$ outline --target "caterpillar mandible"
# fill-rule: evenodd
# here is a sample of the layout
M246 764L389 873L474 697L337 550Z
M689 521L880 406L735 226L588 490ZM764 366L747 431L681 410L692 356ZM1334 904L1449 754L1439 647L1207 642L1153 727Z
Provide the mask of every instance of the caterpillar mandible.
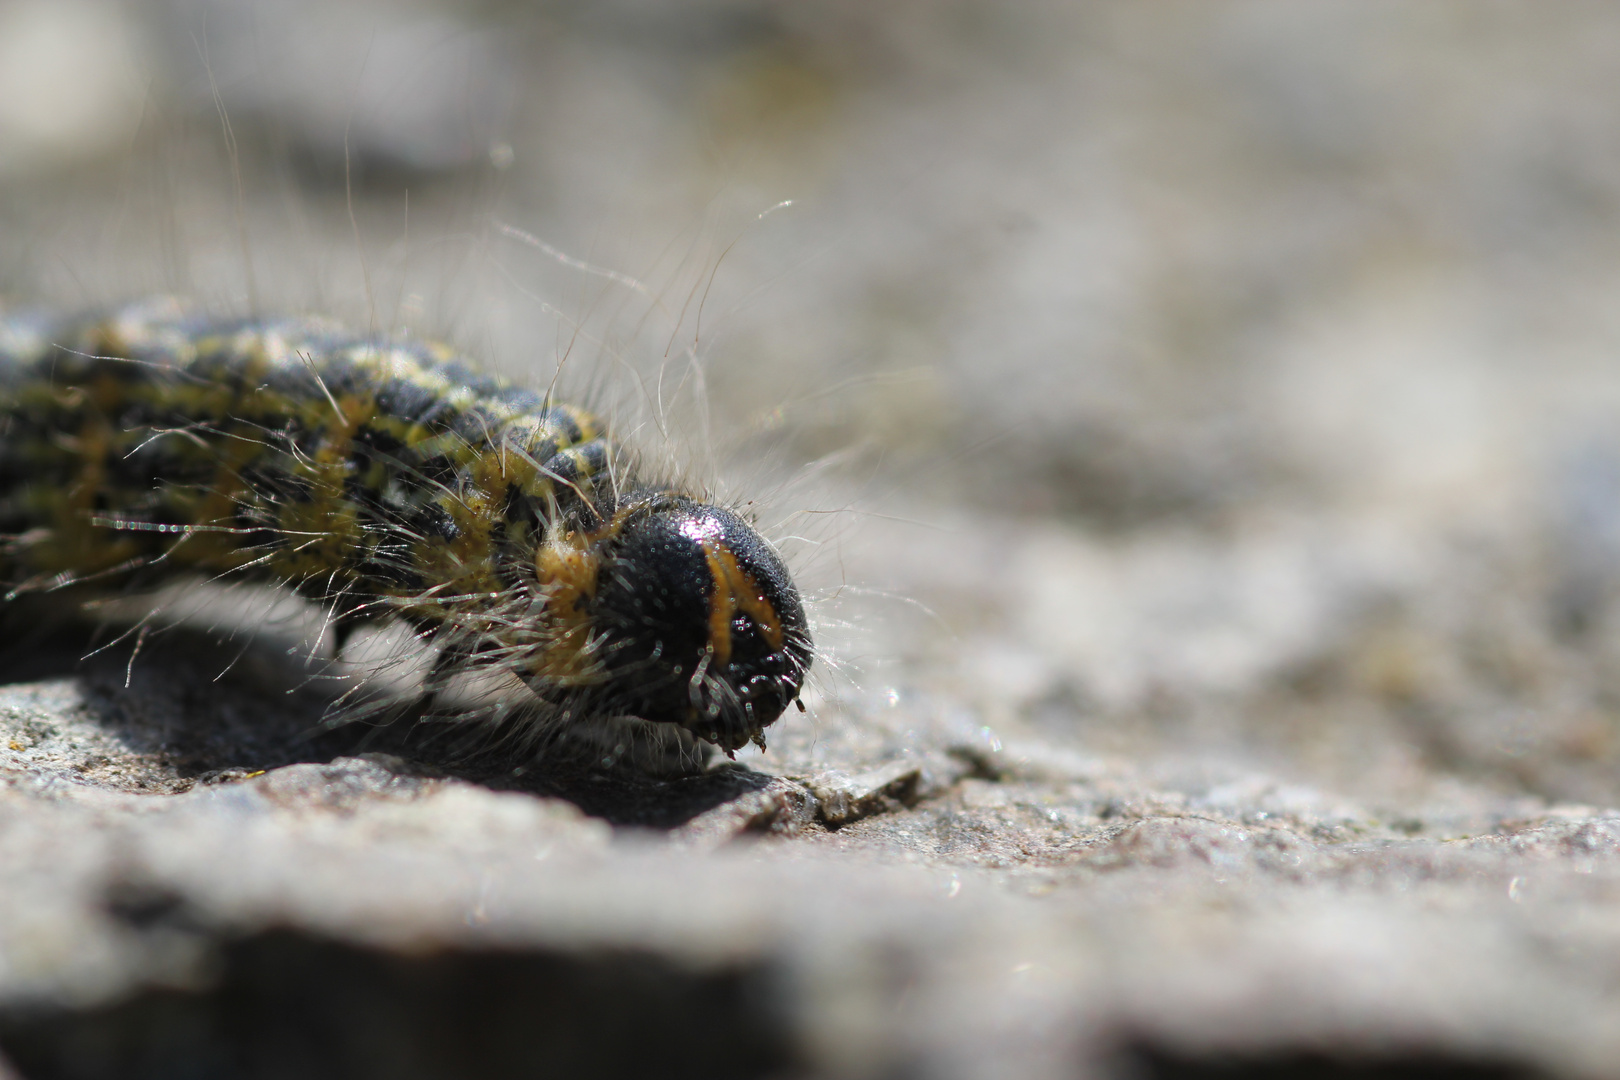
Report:
M458 672L495 669L518 677L548 731L615 718L637 718L659 732L682 730L731 754L763 733L798 696L813 655L804 607L781 557L740 515L675 486L644 482L597 416L480 373L448 348L426 343L381 343L317 318L213 320L161 298L98 317L0 319L0 576L11 593L155 584L184 573L257 579L296 590L327 609L340 638L367 619L401 618L438 649L427 692Z

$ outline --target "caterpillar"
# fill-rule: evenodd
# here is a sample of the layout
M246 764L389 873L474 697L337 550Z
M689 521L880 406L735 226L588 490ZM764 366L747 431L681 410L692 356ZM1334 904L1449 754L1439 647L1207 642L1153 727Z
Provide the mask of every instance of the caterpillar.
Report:
M557 732L627 718L655 736L681 733L733 755L797 703L813 647L799 593L778 553L738 514L677 485L639 480L636 463L593 414L483 374L446 346L376 341L316 317L222 320L192 313L173 299L157 299L98 316L0 318L0 576L10 601L29 593L143 586L196 574L274 583L322 605L341 645L355 627L380 619L401 619L437 650L423 695L465 672L501 672L522 682L535 731Z

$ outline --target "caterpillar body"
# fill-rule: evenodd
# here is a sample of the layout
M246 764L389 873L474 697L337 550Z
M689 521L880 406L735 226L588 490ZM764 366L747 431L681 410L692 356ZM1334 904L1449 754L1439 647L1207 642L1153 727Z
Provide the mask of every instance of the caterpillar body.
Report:
M367 619L402 618L438 650L427 692L458 673L500 671L521 680L546 731L635 717L657 734L686 734L731 753L762 734L799 695L813 649L800 597L780 557L741 516L677 486L645 482L595 415L481 374L449 349L428 343L381 343L315 318L214 320L158 299L98 318L0 318L0 574L12 596L41 590L154 584L183 573L243 577L290 587L326 608L340 637Z

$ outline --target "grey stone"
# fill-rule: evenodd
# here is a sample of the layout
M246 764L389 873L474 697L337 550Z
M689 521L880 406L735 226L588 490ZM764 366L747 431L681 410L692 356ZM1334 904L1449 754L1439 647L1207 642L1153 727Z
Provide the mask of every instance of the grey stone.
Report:
M1575 809L1501 821L1467 840L1424 839L1358 810L1252 778L1200 793L1159 789L1130 767L1027 741L1002 745L911 715L915 753L855 774L826 768L797 780L724 766L720 801L667 830L610 825L561 798L467 782L423 761L373 752L164 788L172 762L83 705L88 678L12 687L0 718L9 749L0 794L0 1041L26 1075L114 1075L136 1058L156 1067L203 1059L236 1076L278 1039L287 1064L315 1075L382 1075L401 1060L431 1076L471 1063L485 1075L524 1075L512 1041L529 1028L487 1020L567 994L584 1042L541 1024L562 1062L629 1075L648 1063L629 1049L643 1031L715 1075L759 1075L773 1069L827 1076L1107 1076L1188 1061L1484 1062L1581 1077L1614 1075L1620 1017L1603 988L1620 956L1620 925L1607 912L1620 892L1620 817ZM320 1012L335 987L365 999L360 1015ZM632 801L681 781L639 781L619 789ZM380 1058L362 1052L381 1031L393 1042ZM693 1041L687 1023L733 1033ZM94 1044L103 1058L72 1058L71 1047Z
M869 816L916 803L923 774L922 766L903 760L877 770L854 776L831 770L814 775L804 782L817 801L817 818L830 828L837 828Z
M167 631L138 655L7 621L0 653L0 1044L23 1076L708 1076L1181 1078L1259 1075L1615 1078L1620 926L1620 445L1614 433L1619 8L1601 4L1224 0L986 4L406 4L178 2L6 5L25 51L0 107L0 278L8 299L76 310L176 288L223 317L315 309L380 336L445 338L512 376L564 397L598 405L653 466L755 512L803 582L821 651L805 702L736 762L666 779L469 754L409 731L329 728L317 675L296 643Z

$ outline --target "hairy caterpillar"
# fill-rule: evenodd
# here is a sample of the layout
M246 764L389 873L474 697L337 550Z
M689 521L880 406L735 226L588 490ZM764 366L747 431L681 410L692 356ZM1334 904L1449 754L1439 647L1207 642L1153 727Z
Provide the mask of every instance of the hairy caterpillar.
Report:
M443 346L376 342L317 319L215 321L189 314L173 300L157 299L96 319L0 319L0 568L12 598L27 592L154 583L184 573L253 578L291 588L327 608L340 638L364 620L402 618L438 649L426 693L465 671L508 671L529 688L538 729L553 731L633 716L660 735L682 730L729 753L762 735L798 695L813 654L804 609L781 558L740 516L675 487L642 482L596 416L479 374Z

